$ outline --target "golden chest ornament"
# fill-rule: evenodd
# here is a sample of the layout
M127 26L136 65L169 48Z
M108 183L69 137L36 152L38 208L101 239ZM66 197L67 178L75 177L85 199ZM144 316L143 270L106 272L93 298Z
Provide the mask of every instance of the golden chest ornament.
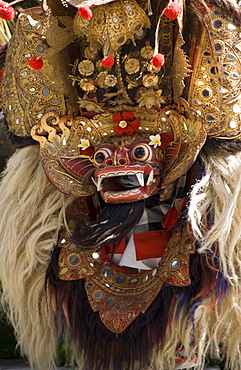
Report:
M190 262L190 254L195 253L194 241L189 231L183 228L177 228L174 232L157 267L152 270L139 273L131 273L125 272L117 266L103 260L101 250L84 250L78 245L67 241L61 235L58 246L61 248L58 265L59 269L58 278L66 281L84 279L85 281L85 288L88 300L94 312L99 312L100 319L109 330L116 333L121 333L142 313L144 314L158 294L164 283L182 287L191 285L189 266Z

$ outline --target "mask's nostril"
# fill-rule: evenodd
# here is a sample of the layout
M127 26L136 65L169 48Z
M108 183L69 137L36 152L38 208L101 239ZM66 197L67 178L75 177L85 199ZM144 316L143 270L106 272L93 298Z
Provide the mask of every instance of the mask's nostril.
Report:
M111 160L110 158L105 161L105 162L107 166L112 166L113 164L112 158Z
M118 163L121 165L126 165L127 163L127 159L125 158L119 158Z

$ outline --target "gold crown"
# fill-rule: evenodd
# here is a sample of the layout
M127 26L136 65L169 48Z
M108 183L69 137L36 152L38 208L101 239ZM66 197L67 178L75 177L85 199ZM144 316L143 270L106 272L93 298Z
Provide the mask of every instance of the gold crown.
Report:
M177 103L180 97L185 98L193 109L204 118L204 126L209 137L228 138L240 138L240 132L240 33L240 28L226 16L226 12L214 4L189 1L185 17L194 17L188 6L189 3L202 15L202 23L197 17L196 26L201 30L200 35L191 32L191 45L187 55L183 50L185 28L182 19L183 14L176 20L169 19L162 12L168 2L162 0L159 11L160 15L159 20L154 17L150 22L145 12L148 6L147 1L137 2L133 0L117 0L112 2L101 1L99 6L92 6L93 18L89 21L80 17L78 13L73 16L73 7L65 2L65 15L52 15L50 11L47 18L38 8L27 10L20 14L15 34L9 46L4 78L2 83L3 109L7 116L10 130L19 136L30 136L30 131L33 126L40 123L42 117L45 113L53 111L62 116L69 114L73 116L84 115L91 118L95 114L114 113L122 111L132 111L138 109L159 111L169 104ZM164 67L158 68L153 66L152 59L157 49L166 57ZM44 62L42 70L35 70L28 64L32 57L42 58ZM113 66L107 68L101 64L101 59L106 55L114 56L115 62ZM77 6L80 1L70 3Z

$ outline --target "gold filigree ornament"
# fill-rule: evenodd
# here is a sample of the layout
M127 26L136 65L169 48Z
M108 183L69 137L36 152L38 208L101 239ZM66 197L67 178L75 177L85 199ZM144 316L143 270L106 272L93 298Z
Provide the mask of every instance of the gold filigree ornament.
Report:
M47 19L39 8L27 9L19 15L19 19L16 25L16 30L9 44L6 58L7 62L5 67L5 71L1 85L1 93L4 98L2 104L2 109L7 116L9 128L16 136L30 136L30 130L33 125L39 122L44 113L54 110L59 112L60 115L64 115L69 108L73 112L78 110L76 90L71 87L71 82L67 76L71 71L68 61L65 54L57 48L53 50L42 33L46 31L47 23ZM42 70L34 70L29 64L30 59L37 56L45 58ZM67 42L68 36L68 32L61 36L61 48ZM51 54L45 54L51 50ZM68 101L64 98L68 95Z
M125 69L128 74L134 74L138 72L140 68L140 64L138 59L134 58L132 58L128 59L125 63Z
M204 25L200 32L201 38L193 56L193 71L189 91L189 103L205 120L205 127L209 136L226 139L241 138L241 60L240 56L241 46L241 27L234 24L226 18L222 8L218 8L212 4L207 15L203 16Z
M174 55L173 60L172 71L175 77L173 80L174 102L178 101L179 97L181 96L184 89L185 88L184 79L190 75L191 71L191 67L188 59L187 56L184 51L181 47L183 46L184 42L182 35L179 33L176 41Z
M107 88L108 86L107 87L105 80L106 82L106 77L108 76L108 72L107 71L104 71L100 72L97 76L96 81L95 81L98 87L103 88Z
M135 0L118 0L111 2L103 1L101 5L92 7L92 11L93 15L87 26L83 28L83 21L77 13L73 28L79 36L84 32L90 44L90 48L97 49L103 48L104 55L110 55L115 54L116 51L130 39L134 42L136 33L140 32L141 28L150 28L150 23L149 19L142 8L137 3ZM86 26L86 22L84 20L84 26ZM87 0L84 4L88 4ZM89 5L93 5L91 1Z
M140 52L142 58L146 59L150 59L152 58L154 53L154 49L149 45L148 45L144 47L143 47Z
M117 83L117 79L115 75L108 75L106 76L104 81L105 81L106 86L110 87L114 87Z
M77 13L74 19L73 26L73 30L77 37L81 37L85 36L88 32L89 22L90 21L82 17L80 17ZM94 49L95 51L95 48Z
M79 245L67 241L65 235L60 237L59 247L61 247L59 259L59 279L64 280L72 280L85 279L85 287L88 298L93 311L99 312L100 318L106 327L111 331L115 333L121 333L133 322L140 313L144 314L159 292L166 281L169 284L182 287L190 285L190 269L189 264L190 254L193 254L195 250L193 240L189 233L186 229L179 228L175 230L157 267L152 270L134 274L127 273L118 270L111 264L102 260L100 251L96 250L85 250Z
M87 47L86 49L85 47L84 53L85 57L90 60L92 60L96 59L97 55L97 51L89 47Z
M148 109L152 109L150 108L156 107L160 108L162 103L165 103L165 99L161 96L162 94L162 90L157 91L151 90L142 90L139 92L140 96L137 100L138 104L139 102L139 107L145 107Z
M143 76L142 81L143 85L148 88L155 88L159 85L158 84L159 79L157 75L153 74L147 74Z
M94 69L94 65L92 61L88 60L82 60L78 65L78 69L81 75L85 76L89 76L93 74L95 67Z
M31 136L40 143L40 155L43 168L50 181L63 193L79 197L94 194L97 190L91 179L95 170L93 159L94 149L104 143L115 146L119 140L130 139L130 136L123 135L119 136L115 135L113 115L109 113L96 114L93 118L64 116L60 117L56 112L49 112L43 116L39 125L32 126ZM162 158L165 176L162 180L162 185L166 185L179 177L189 169L200 149L205 141L206 135L203 129L202 119L182 100L179 105L166 107L160 111L152 110L147 111L137 107L134 111L135 119L140 119L140 125L134 134L132 140L150 140L150 136L168 132L173 139L165 150L161 150L158 146L155 150L157 158ZM92 154L88 151L93 148ZM114 167L110 164L110 169Z
M104 72L108 71L108 68L104 66L103 65L101 62L101 60L98 60L96 63L96 68L98 72L101 72L106 71Z
M77 38L73 30L73 18L69 16L59 16L58 18L50 14L47 22L45 26L44 24L40 32L44 35L50 48L46 51L45 56L51 57L58 52L62 50L73 41L75 41Z
M86 109L87 112L91 112L96 111L94 112L99 113L104 112L104 111L101 105L96 103L95 101L83 99L79 98L78 103L80 108L82 108Z
M87 91L88 92L97 90L96 89L95 84L90 80L89 80L86 78L82 79L81 79L78 84L79 84L79 85L83 91Z

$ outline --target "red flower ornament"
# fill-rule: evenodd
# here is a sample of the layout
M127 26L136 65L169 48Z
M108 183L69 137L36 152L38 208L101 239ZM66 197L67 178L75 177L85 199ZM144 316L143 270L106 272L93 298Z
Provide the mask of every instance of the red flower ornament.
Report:
M15 16L15 12L13 7L9 4L7 2L1 1L0 2L0 18L1 18L5 20L13 20Z
M133 134L138 128L140 124L140 120L135 118L134 114L131 112L122 111L124 112L117 113L113 115L113 122L119 124L116 126L114 126L114 130L116 135L121 135L125 134L129 136L133 135Z

